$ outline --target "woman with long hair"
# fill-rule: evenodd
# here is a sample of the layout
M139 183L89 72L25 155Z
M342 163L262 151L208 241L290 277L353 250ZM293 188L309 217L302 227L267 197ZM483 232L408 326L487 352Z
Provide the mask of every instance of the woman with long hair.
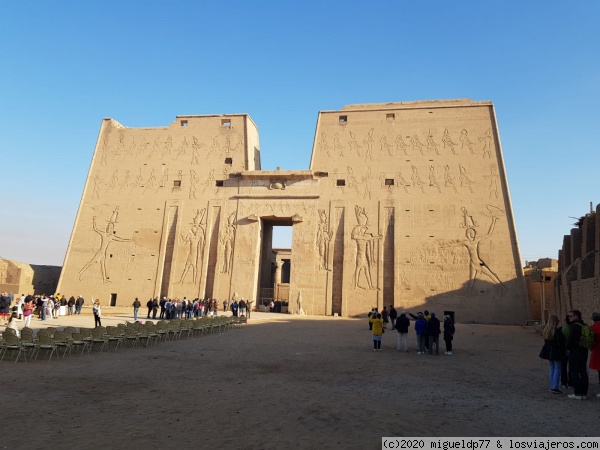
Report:
M559 325L559 320L557 316L551 315L542 333L545 342L540 357L549 361L549 366L550 392L557 394L563 393L559 390L559 386L563 357L565 350L565 340L562 333L562 329Z
M97 298L93 304L93 312L95 323L95 327L97 327L101 326L101 311L100 302Z

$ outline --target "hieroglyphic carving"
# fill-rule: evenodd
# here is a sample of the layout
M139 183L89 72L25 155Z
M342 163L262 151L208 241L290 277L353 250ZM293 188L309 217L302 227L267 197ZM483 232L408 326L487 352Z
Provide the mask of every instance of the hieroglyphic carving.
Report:
M410 139L411 145L412 143L412 148L413 152L417 150L423 155L424 155L423 149L424 145L421 143L417 134L413 134L413 135Z
M159 183L158 188L162 188L166 186L168 182L169 178L168 172L168 168L167 167L163 167L162 170L162 175L160 181L159 179Z
M148 143L144 137L142 138L142 142L138 145L137 150L137 154L142 156L145 154L147 146L149 145L149 141Z
M459 177L460 182L461 186L462 187L467 186L471 193L473 193L474 192L472 186L475 183L471 180L470 180L468 176L465 168L461 165L459 165L460 176Z
M94 255L81 269L78 274L78 279L80 280L83 273L94 263L99 263L102 277L102 282L105 283L110 282L106 267L106 262L109 244L114 241L119 242L129 242L132 240L130 239L123 238L115 234L114 229L115 225L117 222L119 208L117 205L107 220L107 224L103 231L96 226L96 215L93 216L93 230L101 237L100 245Z
M166 156L170 156L173 146L172 137L170 136L168 136L164 146L163 149L161 156L161 159L165 157Z
M136 188L140 188L142 185L143 180L142 173L142 169L140 168L132 187L132 191Z
M363 140L366 150L365 157L365 161L370 160L372 161L372 148L374 140L373 136L374 132L374 128L372 128L368 131L367 136L367 138Z
M395 142L396 146L397 153L401 151L406 155L408 156L408 146L404 141L401 135L397 135L394 142Z
M427 149L430 150L434 150L437 155L439 155L440 154L438 149L439 145L435 142L433 138L433 135L429 129L428 134L426 141L427 143Z
M491 152L493 140L491 133L491 129L489 129L485 131L484 135L479 137L478 140L483 143L483 158L487 157L491 159Z
M317 235L317 246L320 258L320 269L325 270L330 270L328 266L330 245L333 233L330 229L329 220L324 210L320 208L319 213L320 222L318 226Z
M349 130L350 138L348 142L351 151L356 151L359 157L362 157L362 150L361 152L362 147L359 145L355 135L354 132L350 131Z
M218 153L220 150L220 144L218 140L218 136L214 136L212 141L211 148L207 156L209 156L213 153Z
M187 247L187 255L183 270L180 279L176 284L183 284L187 274L192 270L192 280L195 285L199 280L198 275L201 273L198 266L202 256L205 242L205 225L206 207L200 210L197 210L189 231L186 236L180 235L180 242Z
M115 170L107 187L107 191L110 190L114 189L117 186L119 178L118 175L118 169L115 169Z
M128 170L126 170L125 176L122 183L120 185L119 189L119 193L120 193L125 189L127 189L130 185L130 171Z
M485 179L489 179L490 181L489 192L490 190L489 197L492 198L498 198L498 182L499 176L498 176L496 167L493 163L490 166L490 175L484 175L483 178Z
M103 141L101 152L101 165L107 165L108 142L108 138L105 138Z
M144 186L145 186L144 192L148 189L153 189L156 182L156 177L154 171L154 169L152 169L149 177Z
M236 212L233 212L227 219L228 223L223 232L221 233L220 240L223 246L223 264L222 268L221 273L226 274L230 273L231 268L233 260L233 249L235 236L236 226L235 224L236 220Z
M147 157L147 159L149 159L153 158L157 155L161 145L160 136L157 136L154 141Z
M413 187L418 187L420 188L422 193L425 193L424 187L423 187L425 184L421 179L418 173L418 170L416 166L413 165L411 166L412 170L412 174L411 178Z
M228 134L225 139L225 143L224 148L225 153L229 155L229 154L238 150L238 148L243 148L243 139L240 137L238 137L238 140L235 146L232 146L231 142L231 138Z
M448 128L445 128L444 134L443 135L442 140L444 147L444 149L449 148L454 155L457 155L454 148L457 144L452 141Z
M461 144L461 149L462 151L466 147L469 149L472 154L475 154L473 147L474 143L469 139L467 130L466 129L462 129L460 138Z
M445 186L448 187L452 187L455 193L458 193L457 189L454 182L454 178L452 176L450 172L450 166L445 164L444 168L445 172L444 171L444 176Z
M435 169L433 165L429 165L429 183L430 187L434 187L437 188L437 189L440 194L442 192L438 182L437 181L435 173Z
M355 269L353 279L353 287L356 288L366 289L360 283L360 276L363 272L367 282L367 289L372 290L379 289L372 283L371 268L376 264L375 253L375 241L381 239L381 235L373 236L373 233L367 233L368 229L368 223L367 210L356 205L355 212L358 224L352 229L351 238L356 242L356 254Z
M209 187L214 186L215 182L214 174L215 170L216 169L212 169L209 174L205 183L204 182L203 192L205 191L207 187Z

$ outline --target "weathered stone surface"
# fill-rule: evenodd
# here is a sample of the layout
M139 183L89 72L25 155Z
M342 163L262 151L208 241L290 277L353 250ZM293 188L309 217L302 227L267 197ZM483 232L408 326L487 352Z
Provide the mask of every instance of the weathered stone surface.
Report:
M257 299L264 284L269 283L271 234L273 225L293 226L289 299L296 299L301 292L303 311L309 314L352 316L393 304L404 310L456 311L457 320L522 324L527 315L526 294L496 120L492 102L444 101L355 105L319 113L310 170L286 171L261 171L258 130L248 115L204 116L181 116L167 128L126 128L110 118L103 121L58 289L62 292L86 292L110 304L130 304L134 297L175 296L229 298L236 292L243 298ZM298 308L292 301L289 312Z

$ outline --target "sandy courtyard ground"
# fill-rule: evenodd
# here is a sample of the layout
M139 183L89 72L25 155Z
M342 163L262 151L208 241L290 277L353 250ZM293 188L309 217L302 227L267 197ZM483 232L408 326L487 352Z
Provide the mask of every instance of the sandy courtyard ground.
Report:
M590 401L578 401L549 393L547 363L538 358L542 338L532 328L457 324L454 356L441 356L416 355L414 332L410 335L411 353L395 351L396 332L385 332L382 352L373 352L367 320L255 313L247 327L207 336L160 343L154 347L123 350L24 363L0 362L3 413L2 428L2 447L12 449L27 448L121 448L342 449L381 449L381 436L593 436L599 434L600 399L594 397L599 391L596 371L591 373ZM92 325L92 317L62 318L47 325ZM108 325L126 320L121 316L102 319Z

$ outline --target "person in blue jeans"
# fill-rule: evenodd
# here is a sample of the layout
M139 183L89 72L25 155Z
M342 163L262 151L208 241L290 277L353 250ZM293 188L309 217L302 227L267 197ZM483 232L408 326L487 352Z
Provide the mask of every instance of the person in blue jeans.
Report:
M557 316L551 314L542 334L545 342L544 347L541 357L549 361L549 368L550 392L557 394L563 393L559 389L560 378L562 370L562 362L564 358L565 350L565 341L562 329L559 325L559 320Z

